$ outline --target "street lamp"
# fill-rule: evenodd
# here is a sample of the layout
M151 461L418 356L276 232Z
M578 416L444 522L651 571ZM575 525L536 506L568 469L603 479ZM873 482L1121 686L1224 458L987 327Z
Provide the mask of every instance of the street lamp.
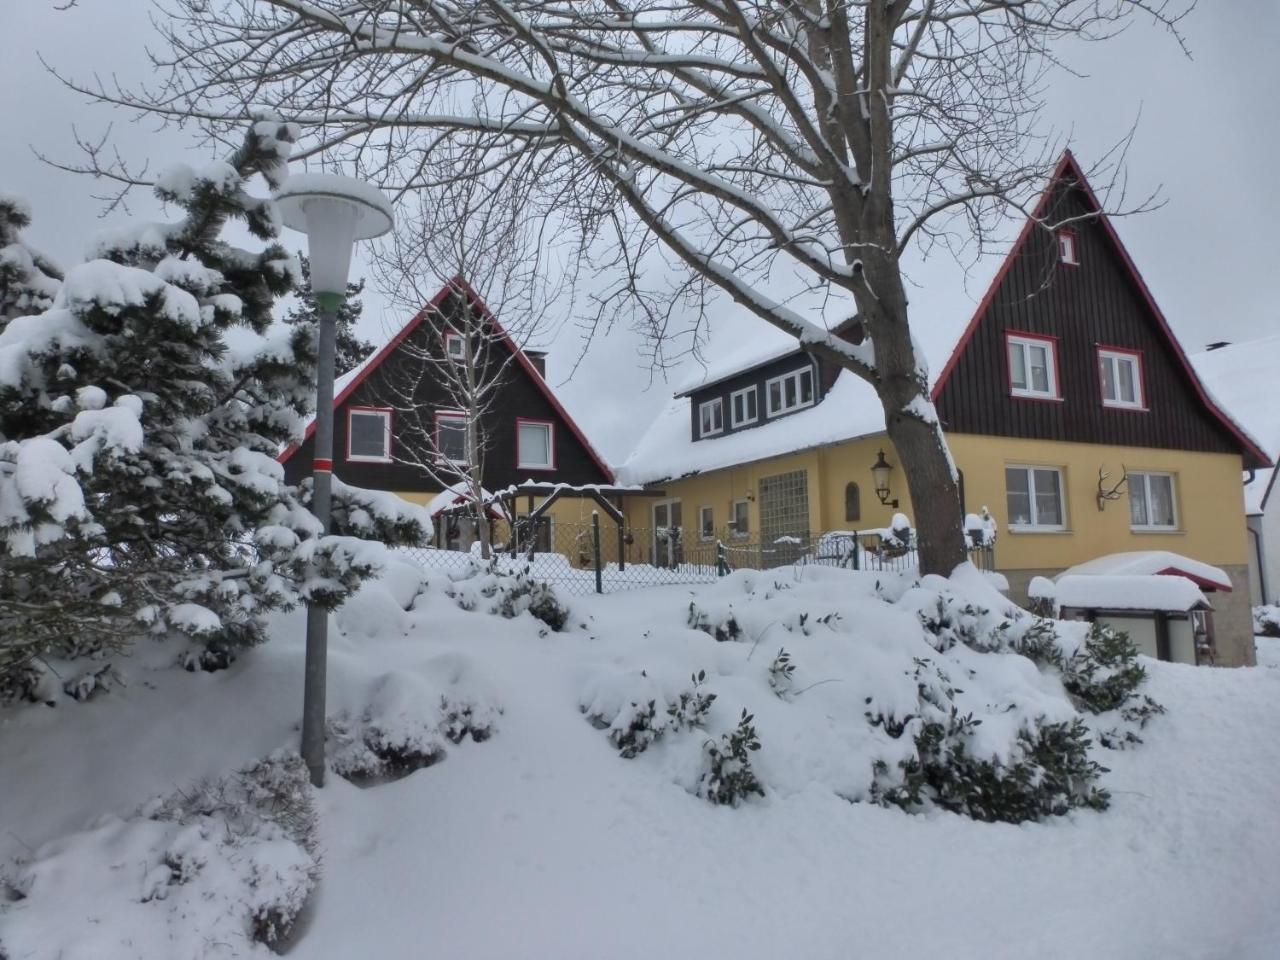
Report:
M897 509L899 505L898 499L889 500L890 490L890 475L893 468L891 464L886 461L883 449L878 452L877 460L870 468L873 475L874 489L879 500L882 504Z
M314 442L312 511L322 525L321 536L329 532L332 466L334 365L337 314L343 306L354 242L384 235L393 227L391 204L374 186L343 176L307 173L290 176L274 195L285 227L307 234L312 288L319 314L316 406ZM301 752L314 786L323 786L325 771L325 707L327 651L327 611L316 605L308 604Z

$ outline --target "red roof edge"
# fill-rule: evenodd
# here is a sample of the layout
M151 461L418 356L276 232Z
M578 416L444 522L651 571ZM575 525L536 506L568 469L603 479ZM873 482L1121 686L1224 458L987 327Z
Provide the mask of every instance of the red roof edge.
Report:
M478 310L483 318L490 323L521 366L534 382L555 411L611 484L616 482L614 472L594 447L519 346L513 340L483 299L464 277L456 275L444 284L425 306L393 337L387 342L334 399L334 410L338 409L355 391L399 346L406 338L418 328L431 311L438 309L452 292L457 292L467 297L473 309ZM308 425L301 441L291 445L277 457L278 461L284 464L315 431L314 417Z
M1027 220L938 378L931 395L935 402L989 307L994 296L1050 199L1055 187L1070 173L1097 214L1097 218L1120 257L1121 261L1144 300L1193 385L1202 404L1237 441L1245 453L1255 458L1254 468L1272 466L1271 460L1254 442L1208 395L1181 345L1124 245L1071 151L1067 149L1063 153L1031 216Z
M1223 583L1195 575L1179 568L1172 566L1159 571L1155 575L1180 576L1191 581L1201 588L1222 592L1232 592L1233 588L1229 582Z

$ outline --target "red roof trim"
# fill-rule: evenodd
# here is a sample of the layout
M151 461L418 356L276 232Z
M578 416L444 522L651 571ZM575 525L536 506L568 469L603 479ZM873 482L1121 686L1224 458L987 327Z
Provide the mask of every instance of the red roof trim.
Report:
M1202 404L1238 442L1245 452L1257 458L1257 466L1271 466L1271 460L1210 398L1145 282L1102 207L1070 150L1065 150L1031 216L1023 227L938 378L930 398L936 401L964 351L1036 223L1042 216L1055 188L1070 173L1097 214L1097 218L1114 247L1127 271L1191 381Z
M1155 575L1180 576L1193 582L1200 588L1223 592L1232 592L1232 586L1229 582L1224 583L1200 577L1176 567L1169 567L1159 571Z
M491 323L526 374L532 378L536 385L575 438L580 442L611 485L617 481L613 471L595 449L525 354L514 342L500 322L477 292L462 276L458 275L449 280L441 289L360 371L334 399L335 412L374 371L378 368L424 320L430 312L439 308L454 290L467 297L473 308L478 310L483 318ZM279 455L278 462L285 463L315 430L314 417L307 427L301 442L292 445Z

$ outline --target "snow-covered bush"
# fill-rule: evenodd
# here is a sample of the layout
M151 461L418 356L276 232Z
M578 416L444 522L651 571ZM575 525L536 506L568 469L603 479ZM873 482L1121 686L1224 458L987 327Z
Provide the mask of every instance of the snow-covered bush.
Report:
M743 630L736 618L731 606L724 609L712 611L701 608L696 601L691 601L688 608L687 622L690 627L708 634L720 642L736 641L742 638Z
M1056 586L1052 580L1042 576L1036 576L1030 579L1028 587L1028 610L1035 616L1045 618L1055 618L1059 612L1056 598Z
M263 638L263 614L307 600L332 606L382 565L386 552L370 541L417 542L430 530L425 511L385 494L361 493L336 483L333 534L322 538L305 493L288 485L275 455L300 433L314 399L314 347L310 329L273 322L272 308L298 281L297 263L274 239L281 225L274 202L253 192L258 177L272 187L282 182L296 126L271 120L252 123L239 150L198 170L179 164L157 178L156 195L183 214L178 222L135 225L100 237L90 261L71 269L48 310L10 320L0 334L0 671L19 669L36 657L71 656L70 640L82 651L120 649L139 633L182 635L228 655ZM263 244L256 250L236 248L221 238L223 227L234 219Z
M737 725L733 730L722 735L720 741L707 740L704 745L707 767L697 786L697 794L715 804L737 806L751 795L765 796L765 791L752 768L750 754L762 748L754 723L754 716L744 708Z
M1280 637L1280 605L1262 605L1253 607L1253 622L1255 635L1270 637Z
M966 545L970 550L977 549L989 549L994 547L998 532L998 524L984 504L978 514L971 513L967 514L964 520L964 529Z
M526 612L543 623L553 631L562 631L570 618L570 609L558 596L551 584L534 578L527 564L510 571L496 558L485 563L472 561L468 570L457 579L450 590L460 606L468 610L482 609L509 619Z
M794 677L796 666L788 652L784 648L780 648L768 670L768 682L770 687L779 698L786 699L793 689Z
M676 733L703 728L717 695L702 688L706 678L704 669L690 676L690 686L668 697L659 683L642 670L637 674L625 674L612 677L589 689L579 708L596 728L607 731L607 737L623 758L632 759L645 751L669 732Z
M11 956L56 956L69 960L95 960L102 957L193 957L206 955L210 943L247 947L254 942L273 946L287 936L319 877L315 816L305 767L297 756L280 754L224 779L206 781L149 804L129 818L106 817L87 830L43 845L22 865L12 883L14 901L0 905L5 948Z

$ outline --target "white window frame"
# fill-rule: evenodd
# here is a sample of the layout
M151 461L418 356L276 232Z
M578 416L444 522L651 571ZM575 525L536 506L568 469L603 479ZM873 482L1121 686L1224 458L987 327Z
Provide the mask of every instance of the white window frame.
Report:
M744 538L749 535L750 517L750 511L749 502L746 498L742 498L731 501L729 536L736 538ZM739 506L745 507L748 529L739 529L736 520Z
M703 505L698 507L698 527L699 539L704 542L709 542L716 539L715 533L714 516L714 508L710 505ZM705 522L708 518L710 521L710 533L707 532L707 526Z
M392 436L392 411L387 408L349 408L347 415L347 461L355 462L389 463L393 461L391 454ZM378 456L358 455L352 453L352 420L357 416L376 416L381 418L383 422L383 454Z
M448 358L456 362L465 362L466 358L466 352L465 339L462 334L452 330L447 330L444 337L445 343L445 353ZM452 346L456 343L460 346L460 350L455 353Z
M556 469L554 444L555 438L554 422L550 421L521 418L516 419L517 469L524 469L550 471ZM548 462L542 463L526 462L521 440L523 428L529 426L546 427Z
M721 434L724 430L724 405L723 398L717 397L710 400L704 401L699 404L699 437L708 437ZM719 426L707 430L708 414L713 411L718 411ZM714 415L710 419L715 420Z
M759 418L759 405L758 388L755 384L732 392L730 396L730 413L731 427L736 428L757 422ZM742 397L742 404L744 415L742 419L737 418L737 400ZM746 416L748 399L751 403L752 411L750 416Z
M1063 228L1056 232L1060 262L1070 265L1080 265L1078 235L1074 229Z
M437 462L448 464L454 466L469 466L471 458L470 441L469 431L465 430L467 419L466 413L459 411L437 411L434 416L433 433ZM444 420L461 421L464 426L464 459L458 460L446 456L440 448L440 423Z
M1140 532L1167 532L1180 530L1176 475L1166 471L1146 470L1146 471L1127 472L1128 494L1132 499L1136 481L1141 477L1141 486L1149 523L1135 524L1132 520L1132 511L1130 515L1130 530ZM1170 484L1170 498L1173 514L1173 521L1171 525L1158 524L1150 522L1151 514L1151 492L1150 481L1152 477L1167 477Z
M1067 491L1065 470L1058 465L1006 463L1005 470L1021 470L1027 474L1028 484L1029 510L1031 517L1030 523L1014 523L1011 513L1007 516L1010 531L1031 532L1043 532L1066 531L1069 518L1067 506ZM1034 474L1036 470L1056 473L1058 478L1059 511L1062 522L1055 524L1043 524L1038 522ZM1006 474L1006 510L1008 510L1008 487Z
M809 365L769 379L765 383L766 416L770 418L789 413L812 406L816 399L816 377L813 366ZM787 380L795 380L795 394L797 401L793 406L785 406L785 388ZM810 400L800 401L801 394L800 383L803 376L808 376L810 381ZM779 396L780 406L775 410L772 401L772 389L773 384L779 384Z
M1146 410L1141 351L1098 346L1097 353L1099 368L1099 388L1103 406L1111 408ZM1130 362L1133 368L1134 402L1126 401L1120 398L1118 392L1119 380L1118 375L1118 366L1120 362ZM1106 381L1102 374L1101 366L1108 362L1113 364L1112 375L1112 383L1117 389L1117 397L1107 398L1105 391Z
M1058 379L1057 358L1057 341L1052 338L1006 331L1006 359L1008 383L1011 396L1022 398L1045 400L1062 400ZM1040 347L1046 350L1046 377L1048 385L1048 391L1037 390L1030 386L1031 378L1030 347ZM1021 350L1028 383L1027 387L1017 387L1013 380L1013 369L1012 350L1016 347Z

